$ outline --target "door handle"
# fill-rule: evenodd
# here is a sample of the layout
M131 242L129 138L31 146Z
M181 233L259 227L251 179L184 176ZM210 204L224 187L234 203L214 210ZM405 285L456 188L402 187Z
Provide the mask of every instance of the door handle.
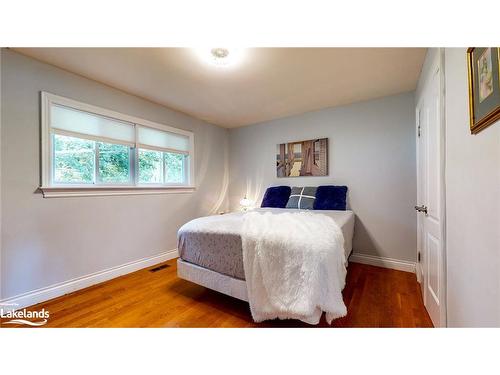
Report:
M415 209L416 211L425 213L425 215L427 215L428 211L426 206L424 205L420 206L415 206Z

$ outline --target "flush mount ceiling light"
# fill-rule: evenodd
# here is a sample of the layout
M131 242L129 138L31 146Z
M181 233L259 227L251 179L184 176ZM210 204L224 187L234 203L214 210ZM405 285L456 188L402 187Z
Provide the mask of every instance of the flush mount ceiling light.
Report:
M227 59L229 55L229 51L227 49L223 48L213 48L212 50L211 48L211 53L215 60L220 63L227 63L228 59Z
M196 52L199 57L206 63L212 66L219 67L232 67L238 65L241 61L244 54L242 49L214 48L206 49L197 49Z

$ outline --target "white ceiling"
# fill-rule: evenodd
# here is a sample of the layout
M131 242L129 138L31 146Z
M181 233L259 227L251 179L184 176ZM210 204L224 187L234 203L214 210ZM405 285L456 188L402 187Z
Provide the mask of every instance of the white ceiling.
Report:
M418 48L257 48L239 50L243 55L240 62L226 67L216 67L206 63L193 49L183 48L20 48L15 50L21 53L185 113L208 122L230 128L246 125L324 108L342 105L414 90L424 60L426 49Z

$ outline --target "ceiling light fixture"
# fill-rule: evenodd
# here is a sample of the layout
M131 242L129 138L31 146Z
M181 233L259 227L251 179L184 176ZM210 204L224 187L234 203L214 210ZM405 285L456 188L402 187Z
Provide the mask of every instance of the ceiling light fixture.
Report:
M214 62L218 65L225 65L228 63L229 59L228 60L229 55L229 51L227 49L223 48L214 48L210 51L213 58L214 58Z
M210 65L218 67L225 67L238 65L241 61L243 57L244 53L242 49L213 48L209 49L197 49L196 52L197 54L202 60Z

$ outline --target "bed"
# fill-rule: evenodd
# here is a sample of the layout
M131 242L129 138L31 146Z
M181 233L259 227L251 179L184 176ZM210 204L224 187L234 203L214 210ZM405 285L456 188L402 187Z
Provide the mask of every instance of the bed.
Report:
M178 271L178 277L248 302L248 298L243 265L243 255L241 233L244 212L236 212L222 215L203 217L193 220L181 227L178 233L178 245L179 257L177 261ZM317 211L307 210L312 213L326 215L332 218L340 228L344 237L344 247L346 263L352 249L352 242L354 227L354 213L349 210L344 211L334 210L323 210ZM270 212L274 214L285 212L296 212L301 210L281 208L257 208L253 212Z

